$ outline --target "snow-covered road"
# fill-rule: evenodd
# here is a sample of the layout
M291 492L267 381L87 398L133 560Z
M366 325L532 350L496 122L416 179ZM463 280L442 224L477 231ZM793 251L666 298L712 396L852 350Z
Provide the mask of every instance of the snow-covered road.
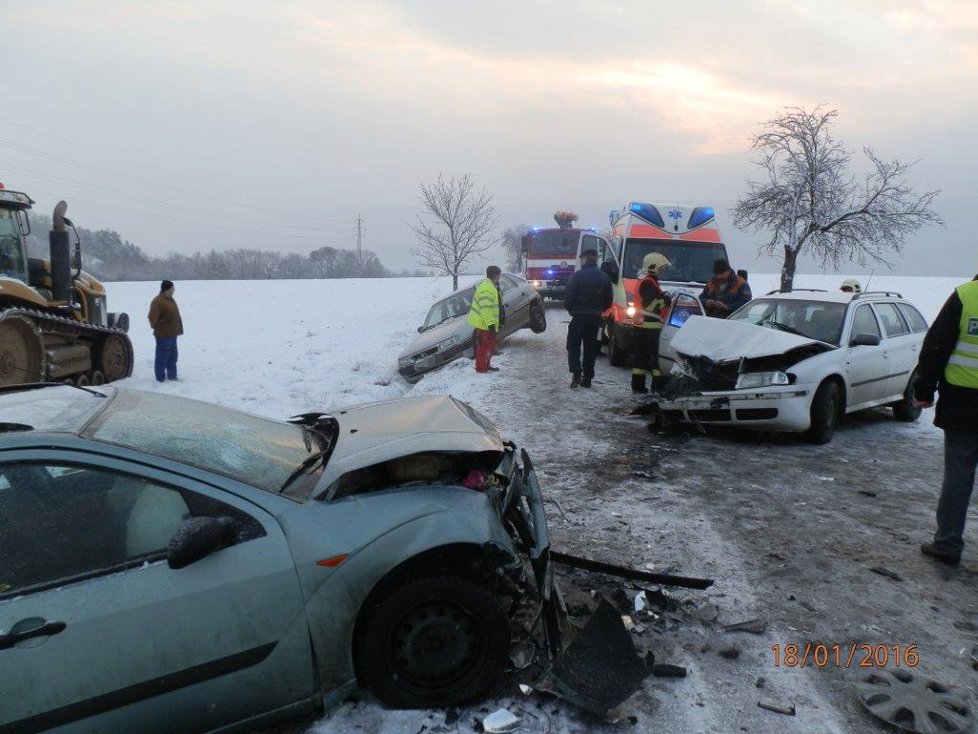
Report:
M156 284L110 283L110 305L130 312L138 364L129 385L205 399L275 417L413 393L450 393L482 410L533 456L549 499L555 546L609 561L717 579L709 592L664 591L668 597L652 608L661 616L636 615L644 630L635 640L662 660L686 666L691 674L684 680L652 679L623 707L638 731L713 732L875 732L877 726L860 710L847 686L866 669L774 667L772 646L814 640L830 644L919 645L921 671L951 684L976 685L966 652L978 639L977 561L957 571L939 570L919 556L916 545L929 535L940 476L942 435L930 425L930 410L915 424L899 424L883 409L849 419L829 446L813 447L796 438L716 432L706 436L656 436L628 412L634 405L627 372L599 360L594 389L569 391L564 346L567 314L551 305L546 334L519 333L504 343L497 374L476 375L469 360L461 360L411 386L396 376L396 354L412 337L430 301L448 291L444 279L400 279L367 281L178 282L176 294L188 333L181 340L181 382L160 386L152 379L152 338L145 326L145 310ZM280 730L313 734L340 732L471 732L477 719L501 705L523 713L524 731L598 732L603 728L565 704L538 697L496 700L455 712L390 712L366 696L320 718ZM932 319L956 279L876 278L872 286L902 290ZM572 607L593 604L589 590L599 587L624 607L635 593L612 583L574 575L563 581ZM720 625L760 616L768 620L761 635L720 632ZM798 714L791 718L757 707L760 698L795 704ZM835 288L842 276L804 276L798 286ZM774 287L774 276L751 275L756 295ZM412 293L410 310L388 308L396 288L400 305ZM871 571L874 566L889 569L899 580ZM978 546L973 522L970 548Z

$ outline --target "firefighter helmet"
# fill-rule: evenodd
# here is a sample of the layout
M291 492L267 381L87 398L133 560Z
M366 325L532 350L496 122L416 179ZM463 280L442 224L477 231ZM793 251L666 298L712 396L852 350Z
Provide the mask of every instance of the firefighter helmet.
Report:
M861 287L859 281L853 278L845 279L840 286L840 290L844 292L850 292L858 295L861 291Z
M642 268L638 275L639 278L644 277L647 273L657 277L665 270L671 266L670 261L661 253L654 252L646 255L642 262Z

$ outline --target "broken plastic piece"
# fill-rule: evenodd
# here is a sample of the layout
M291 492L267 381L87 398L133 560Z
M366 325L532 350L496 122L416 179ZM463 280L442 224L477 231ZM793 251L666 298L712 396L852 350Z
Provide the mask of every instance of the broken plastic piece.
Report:
M623 624L626 630L630 630L634 628L634 623L632 619L629 615L622 615L621 618Z
M766 628L766 620L763 618L756 618L741 622L729 624L722 627L722 631L727 632L741 631L757 634L763 633Z
M653 665L652 674L656 677L679 678L685 678L687 675L687 669L681 666L665 663L658 663Z
M647 605L646 595L644 590L635 595L634 602L634 608L637 613L645 609Z
M533 687L522 683L518 685L520 690L524 695L530 695L534 691Z
M484 731L488 734L503 734L516 731L521 721L507 709L501 708L485 717L482 721Z
M786 715L795 716L796 712L795 706L792 704L782 705L766 699L758 700L758 706L767 710Z
M645 661L639 658L633 642L618 613L608 601L602 598L594 614L563 654L558 657L553 666L552 675L558 694L577 706L604 717L637 690L650 672Z
M875 573L891 578L897 581L902 581L902 578L899 574L884 567L877 566L870 569L870 570Z

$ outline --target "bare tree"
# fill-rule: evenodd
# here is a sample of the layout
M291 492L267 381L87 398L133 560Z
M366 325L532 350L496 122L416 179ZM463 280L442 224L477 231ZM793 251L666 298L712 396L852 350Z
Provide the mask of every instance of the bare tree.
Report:
M791 290L799 253L804 249L824 267L837 267L843 259L864 264L869 260L887 264L887 251L901 252L906 236L929 224L944 224L931 206L939 191L917 194L905 180L912 163L880 159L871 148L863 148L870 170L859 182L851 171L853 154L832 137L829 129L839 112L818 107L811 110L791 108L767 123L753 139L751 149L761 155L755 163L764 173L761 181L748 181L748 191L736 204L732 217L738 227L755 231L768 230L772 236L759 250L768 254L782 250L781 290Z
M485 188L475 192L470 173L459 178L453 177L446 181L440 173L433 185L420 184L420 198L431 223L419 216L412 228L418 239L418 245L410 251L417 257L418 264L452 276L454 291L458 286L458 273L473 255L486 251L499 240L492 235L496 222L492 198Z
M510 227L504 230L501 239L501 243L505 258L506 267L513 272L521 272L523 263L523 237L527 231L527 227L523 224Z

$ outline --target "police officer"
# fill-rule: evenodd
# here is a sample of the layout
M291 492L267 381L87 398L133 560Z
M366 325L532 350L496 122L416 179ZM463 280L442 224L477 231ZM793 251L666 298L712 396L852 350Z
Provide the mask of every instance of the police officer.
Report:
M571 388L583 387L590 389L594 375L595 359L598 347L598 333L601 326L603 313L613 304L613 290L611 280L597 265L597 252L591 248L581 253L582 266L571 278L565 291L564 304L571 317L567 335L568 368L572 375ZM583 363L581 357L583 346Z
M662 253L650 253L643 258L642 268L638 274L641 279L637 287L634 302L635 313L632 318L632 339L634 348L635 364L632 370L631 387L633 393L647 393L646 376L650 377L650 385L654 390L661 381L662 374L659 368L659 341L671 299L660 287L658 279L671 263Z
M917 368L918 378L914 391L915 401L922 407L928 407L933 403L935 388L939 394L934 422L945 434L943 483L936 514L937 528L932 541L921 546L921 551L925 556L952 566L959 564L964 544L963 534L978 461L978 275L974 280L959 287L952 293L928 331L923 344Z

